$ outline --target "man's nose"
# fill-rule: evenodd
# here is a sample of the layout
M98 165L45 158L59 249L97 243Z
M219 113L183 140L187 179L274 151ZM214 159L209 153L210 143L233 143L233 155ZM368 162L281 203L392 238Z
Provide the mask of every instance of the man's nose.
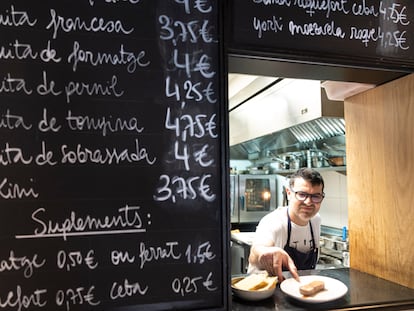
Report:
M313 204L311 195L309 195L305 198L304 202L308 205L309 205Z

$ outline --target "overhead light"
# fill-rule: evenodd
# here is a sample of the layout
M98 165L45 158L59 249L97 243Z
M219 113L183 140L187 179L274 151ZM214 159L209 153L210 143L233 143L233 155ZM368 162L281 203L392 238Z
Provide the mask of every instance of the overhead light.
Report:
M350 82L332 81L325 81L320 84L325 90L328 98L331 100L335 100L342 101L346 98L350 97L359 93L366 91L375 87L377 85L371 84L367 84Z

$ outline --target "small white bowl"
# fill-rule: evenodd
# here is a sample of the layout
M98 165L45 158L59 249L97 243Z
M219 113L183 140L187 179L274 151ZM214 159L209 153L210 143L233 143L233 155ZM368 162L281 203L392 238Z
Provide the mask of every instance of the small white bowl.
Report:
M276 286L273 287L269 289L259 290L251 290L253 291L246 290L242 290L235 287L234 284L243 279L246 276L238 276L232 278L231 283L232 290L234 295L242 299L252 301L256 301L265 299L271 297L274 293Z

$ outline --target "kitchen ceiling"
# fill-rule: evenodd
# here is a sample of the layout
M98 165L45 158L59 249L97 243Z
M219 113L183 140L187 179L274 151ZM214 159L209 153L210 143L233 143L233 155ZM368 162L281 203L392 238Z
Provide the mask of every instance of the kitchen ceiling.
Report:
M230 111L258 94L269 87L270 87L282 80L284 78L276 77L262 76L246 74L232 73L228 73L228 86L229 108ZM342 101L346 98L375 87L374 83L372 84L337 81L321 81L321 87L325 89L327 95L330 100L340 100Z
M238 74L230 73L228 76L228 82L229 86L228 90L229 102L229 110L231 111L239 105L261 92L261 91L274 84L279 79L276 77L269 77L252 75L244 74Z
M240 143L231 145L230 150L230 159L251 159L253 154L264 155L271 151L277 154L279 153L296 151L305 148L323 148L320 144L334 137L343 136L340 140L330 140L330 144L338 144L344 147L345 123L343 117L323 117L311 121L293 125L272 133L244 141ZM235 74L233 73L228 75L229 87L229 111L231 114L236 112L238 108L242 108L253 100L262 93L266 95L266 90L271 90L274 88L283 88L287 81L295 79L286 79L275 77L258 76L245 74ZM247 120L246 123L237 129L237 132L246 132ZM257 111L261 111L260 106L262 100L257 101ZM275 115L274 122L279 122ZM264 114L269 113L265 109ZM303 91L302 87L299 91Z

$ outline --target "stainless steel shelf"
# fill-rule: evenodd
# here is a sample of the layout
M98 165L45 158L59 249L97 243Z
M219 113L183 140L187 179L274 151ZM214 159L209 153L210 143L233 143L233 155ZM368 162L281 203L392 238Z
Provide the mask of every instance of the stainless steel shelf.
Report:
M321 172L326 171L334 171L347 174L346 173L346 166L331 166L327 167L313 168L314 169ZM276 174L283 175L288 175L294 173L296 170L291 169L293 170L288 169L290 170L276 170L272 173Z

